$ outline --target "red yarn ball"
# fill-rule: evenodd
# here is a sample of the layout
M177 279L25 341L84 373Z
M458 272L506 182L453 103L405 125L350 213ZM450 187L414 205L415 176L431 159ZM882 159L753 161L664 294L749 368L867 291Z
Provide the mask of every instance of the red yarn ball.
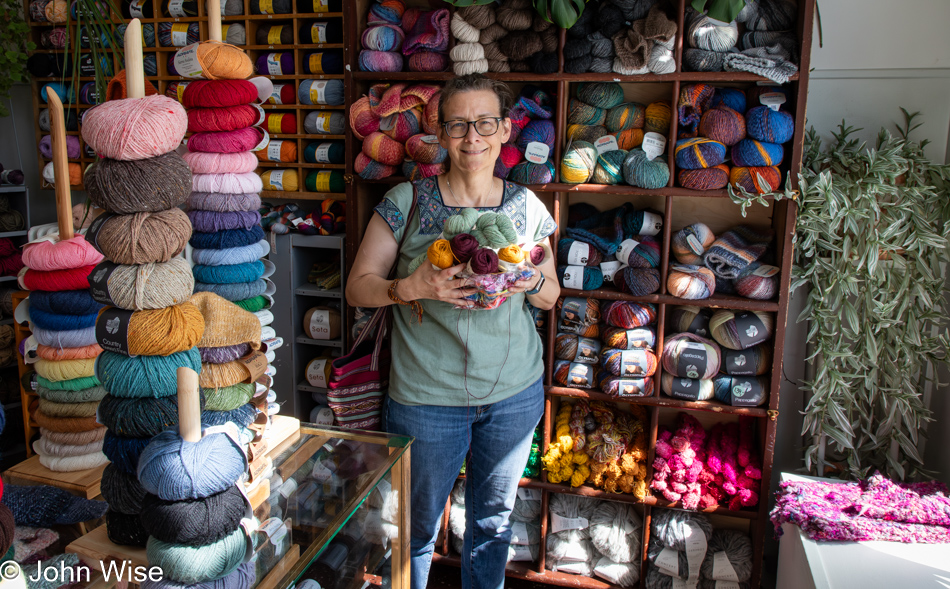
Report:
M296 115L290 113L268 112L266 115L263 127L272 135L283 134L297 134L297 122Z
M234 107L220 108L197 108L188 110L188 131L193 133L204 132L230 131L252 126L259 120L259 111L248 105L239 105Z
M206 107L230 107L249 104L258 101L258 88L252 83L245 80L216 80L212 81L200 80L188 83L182 95L182 103L185 108Z
M234 153L250 151L260 143L263 137L263 131L256 127L249 127L232 131L196 133L189 138L187 144L189 152L222 153Z
M32 291L49 291L86 290L90 287L87 277L97 265L89 265L83 267L65 270L47 271L27 270L20 278L19 282L24 289Z

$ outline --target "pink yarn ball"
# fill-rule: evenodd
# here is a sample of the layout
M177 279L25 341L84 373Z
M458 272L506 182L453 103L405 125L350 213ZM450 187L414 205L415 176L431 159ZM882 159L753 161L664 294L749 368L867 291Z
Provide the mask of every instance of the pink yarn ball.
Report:
M97 264L103 260L103 255L99 252L82 236L78 235L70 239L57 242L42 241L25 247L22 253L22 260L25 266L33 270L44 271L53 271L79 268Z
M217 153L189 152L182 156L194 174L215 174L226 173L243 174L254 171L258 167L259 161L252 151L231 153Z
M189 151L211 153L233 153L250 151L260 143L263 138L263 131L255 126L232 131L218 132L204 132L192 134L187 143Z
M193 192L206 193L247 194L261 192L263 185L261 178L253 172L238 174L231 173L211 174L193 174Z
M423 51L411 55L408 62L409 70L417 72L441 72L446 70L449 64L448 54L440 52L431 52Z
M137 160L155 157L173 151L181 142L187 130L188 119L184 108L175 100L159 94L142 98L110 101L86 111L82 123L82 138L99 156L119 160Z

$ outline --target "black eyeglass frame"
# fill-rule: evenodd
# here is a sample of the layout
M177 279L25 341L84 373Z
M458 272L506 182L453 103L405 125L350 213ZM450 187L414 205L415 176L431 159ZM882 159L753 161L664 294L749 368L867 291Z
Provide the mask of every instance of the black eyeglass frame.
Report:
M487 137L495 135L501 127L501 123L504 117L485 117L472 121L453 120L442 123L443 130L448 137L456 139L464 138L468 133L473 124L477 134L483 137ZM496 121L496 125L495 130L490 133L484 134L478 128L477 123L487 120L492 120ZM457 137L450 134L448 128L448 124L456 124L459 123L466 123L466 128L464 133Z

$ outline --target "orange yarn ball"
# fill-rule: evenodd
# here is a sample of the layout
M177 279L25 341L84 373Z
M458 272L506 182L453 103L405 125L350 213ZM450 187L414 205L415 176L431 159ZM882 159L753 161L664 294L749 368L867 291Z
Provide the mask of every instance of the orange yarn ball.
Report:
M351 106L349 115L350 125L353 132L357 139L362 140L371 133L379 131L380 121L380 117L374 113L370 105L369 97L364 96Z
M406 155L404 145L401 143L380 132L373 132L363 140L362 152L374 160L383 164L394 166L401 165Z
M254 64L244 50L234 45L216 41L204 41L199 44L197 54L198 61L201 65L203 77L209 80L229 79L234 80L246 80L254 74Z
M629 128L613 133L620 149L628 151L640 146L643 143L644 133L643 129L639 128Z
M271 140L268 144L267 148L254 152L260 161L285 162L297 162L297 140Z

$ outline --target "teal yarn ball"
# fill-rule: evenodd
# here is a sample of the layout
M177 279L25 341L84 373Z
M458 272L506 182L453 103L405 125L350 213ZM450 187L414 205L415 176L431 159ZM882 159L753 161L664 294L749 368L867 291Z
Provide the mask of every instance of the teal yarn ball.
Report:
M761 406L768 400L769 382L766 377L756 377L719 375L714 380L715 399L731 406Z
M181 501L206 497L220 492L234 485L247 469L247 459L239 442L224 433L205 434L198 442L188 442L181 438L176 428L166 430L154 437L139 457L137 473L142 486L149 492L167 501Z
M746 127L745 120L742 114L726 106L720 106L703 112L698 129L700 135L729 146L734 145L746 137Z
M182 544L173 544L161 541L154 537L149 538L146 549L149 565L161 568L164 577L188 585L192 585L225 577L239 567L243 561L246 549L246 541L243 529L239 528L220 540L211 544L196 547Z
M509 172L508 179L518 184L527 185L535 185L551 183L554 179L555 169L553 161L549 160L542 164L525 161L518 164Z
M794 119L788 112L780 110L775 112L766 106L758 106L750 109L746 114L747 136L757 140L772 143L782 144L791 140L794 132Z
M177 368L184 366L201 373L201 358L197 347L181 352L177 352L167 356L144 356L128 357L121 354L105 351L98 356L95 362L95 376L110 395L123 398L162 398L177 394Z
M676 168L690 170L709 168L724 163L726 152L726 146L718 141L704 137L696 137L677 141L674 151Z
M756 167L777 166L781 164L784 156L784 149L781 144L764 142L753 139L744 139L732 147L731 154L733 165L741 167Z
M604 281L603 273L600 269L586 266L573 266L559 265L557 268L557 274L559 281L564 288L577 288L579 277L581 281L581 290L587 291L599 289L603 285ZM577 272L582 272L582 278L576 275Z
M624 102L624 92L622 87L619 83L611 82L591 82L578 84L577 95L577 99L587 104L603 109L610 109L619 105Z
M631 102L619 105L609 110L604 124L611 133L617 133L625 129L638 128L643 128L645 121L645 115L646 107L640 103Z
M605 109L596 107L577 99L571 99L569 103L568 124L598 125L603 125L607 116L607 112Z
M588 182L593 174L598 155L594 145L585 141L573 141L570 147L563 156L561 163L560 175L563 182L573 184L579 184Z
M304 151L304 158L307 163L332 164L343 164L345 161L345 148L343 142L322 142L316 141L308 144Z
M638 148L630 151L623 165L623 172L625 180L630 185L646 189L656 189L667 186L670 178L670 171L666 160L661 155L652 161L647 158L646 152Z
M623 181L623 163L629 153L625 150L619 149L606 152L598 156L595 168L592 177L591 182L595 184L615 185Z

